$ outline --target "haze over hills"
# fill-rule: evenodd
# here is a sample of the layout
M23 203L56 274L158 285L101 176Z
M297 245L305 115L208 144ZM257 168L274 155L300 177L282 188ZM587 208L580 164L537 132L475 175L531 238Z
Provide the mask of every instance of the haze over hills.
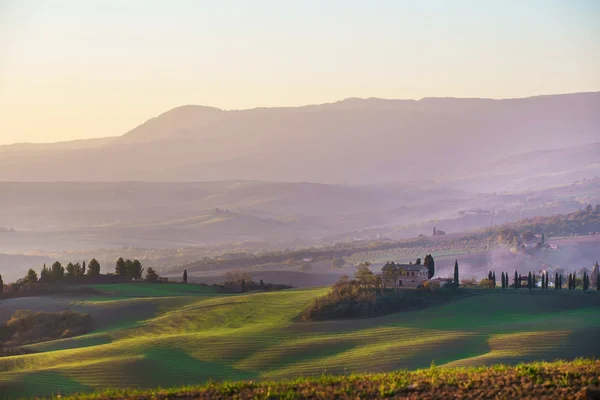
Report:
M433 224L454 233L490 224L488 213L494 210L496 224L531 216L570 212L588 203L599 203L600 149L600 92L503 100L436 98L418 100L348 99L334 103L287 108L263 108L229 111L200 106L181 106L151 119L122 136L59 143L0 145L0 253L13 254L0 261L0 272L73 251L99 251L103 249L169 249L229 245L232 250L241 243L258 243L259 249L277 249L383 237L404 238L430 232ZM161 267L168 263L168 257L161 257ZM200 258L201 250L190 252ZM572 184L587 179L584 184Z
M242 179L246 180L366 184L435 180L478 191L492 191L533 187L546 187L553 182L543 182L543 177L564 177L564 184L580 178L600 175L600 144L586 146L599 140L600 124L600 92L501 100L479 99L427 98L420 100L347 99L336 103L288 108L260 108L248 110L224 110L200 106L185 106L176 108L149 120L122 136L97 140L58 144L0 146L0 181L159 181L176 182ZM481 177L494 175L493 185Z

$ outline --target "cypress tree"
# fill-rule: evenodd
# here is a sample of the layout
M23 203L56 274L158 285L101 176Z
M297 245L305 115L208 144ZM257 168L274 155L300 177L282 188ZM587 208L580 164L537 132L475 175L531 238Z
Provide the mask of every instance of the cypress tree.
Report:
M555 289L556 291L559 290L559 276L557 271L555 274Z
M570 273L568 279L568 285L569 291L571 291L573 287L572 280L573 280L573 276L572 273Z
M533 285L531 270L528 275L528 289L531 290L532 288L532 283Z
M532 275L532 289L535 289L537 286L535 271Z
M572 289L575 290L577 285L576 284L576 272L573 272L572 285Z
M541 286L542 290L545 290L546 286L545 285L545 274L542 274L542 278L541 276L542 281L541 282Z
M515 288L516 290L520 287L518 287L519 280L519 276L516 270L515 272L514 279Z
M245 293L245 279L242 279L242 293Z
M491 282L492 280L492 273L491 269L488 273L488 278Z
M187 271L188 270L184 269L183 276L183 281L186 285L188 281Z
M505 289L505 278L503 270L501 274L502 285L502 289Z
M496 286L496 278L495 271L493 271L492 274L493 287L495 288Z
M586 291L588 290L588 283L587 272L584 272L583 279L583 290Z
M459 285L459 268L457 260L455 261L454 270L454 283L457 288Z
M549 279L549 275L547 270L546 272L546 290L548 290Z
M563 276L561 273L559 276L559 290L562 290L562 286Z
M596 281L596 290L599 291L600 291L600 277L598 277L598 279Z

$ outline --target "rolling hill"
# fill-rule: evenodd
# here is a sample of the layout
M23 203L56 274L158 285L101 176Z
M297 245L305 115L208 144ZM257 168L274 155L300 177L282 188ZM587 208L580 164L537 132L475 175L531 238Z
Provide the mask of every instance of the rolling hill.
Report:
M38 343L25 347L38 353L0 358L0 391L6 395L31 396L90 391L111 386L145 388L197 383L211 379L276 380L293 377L320 376L325 372L337 374L423 368L434 362L440 366L468 366L580 357L598 357L600 352L597 339L600 329L596 316L600 306L598 292L576 292L489 290L441 306L369 319L319 322L297 322L297 316L313 298L326 292L324 288L238 295L219 295L201 287L196 291L192 285L129 284L127 285L99 285L95 288L113 295L88 298L63 299L64 305L74 311L90 313L98 325L94 332L82 336ZM30 309L46 306L47 300L41 297L29 299ZM24 306L15 299L1 302L0 307L7 308Z

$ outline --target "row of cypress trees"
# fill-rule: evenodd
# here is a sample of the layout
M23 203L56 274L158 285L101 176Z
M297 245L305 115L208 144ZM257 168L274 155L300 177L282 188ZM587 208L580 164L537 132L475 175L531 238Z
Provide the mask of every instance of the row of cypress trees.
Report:
M527 278L527 288L531 290L537 287L536 275L529 272ZM570 273L568 277L567 287L570 291L576 289L576 273ZM563 275L557 272L555 275L554 284L555 290L562 290ZM582 280L583 291L590 290L591 278L585 271ZM548 272L546 271L541 277L541 290L548 290L549 280ZM522 287L522 276L515 270L514 279L514 288L518 290ZM501 277L501 284L503 290L510 287L508 275L507 273L502 272ZM496 284L494 272L490 271L487 278L494 282L494 287ZM600 292L600 279L596 279L596 290Z

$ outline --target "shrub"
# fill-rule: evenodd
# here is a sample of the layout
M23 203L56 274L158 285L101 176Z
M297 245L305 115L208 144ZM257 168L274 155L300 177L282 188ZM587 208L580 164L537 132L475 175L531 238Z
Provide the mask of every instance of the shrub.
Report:
M17 310L4 326L3 331L2 339L12 345L38 342L45 340L50 340L84 334L92 330L92 320L90 315L77 313L71 311L55 312L34 312L27 310Z
M483 278L485 279L481 279L477 284L478 287L487 288L494 288L495 286L493 280L487 279L489 278Z
M424 287L432 289L439 289L440 287L440 283L437 281L432 281L434 282L427 280L429 281L425 281L424 286Z
M460 283L462 286L467 287L473 288L477 286L477 281L475 276L471 276L473 277L470 277L463 279Z

